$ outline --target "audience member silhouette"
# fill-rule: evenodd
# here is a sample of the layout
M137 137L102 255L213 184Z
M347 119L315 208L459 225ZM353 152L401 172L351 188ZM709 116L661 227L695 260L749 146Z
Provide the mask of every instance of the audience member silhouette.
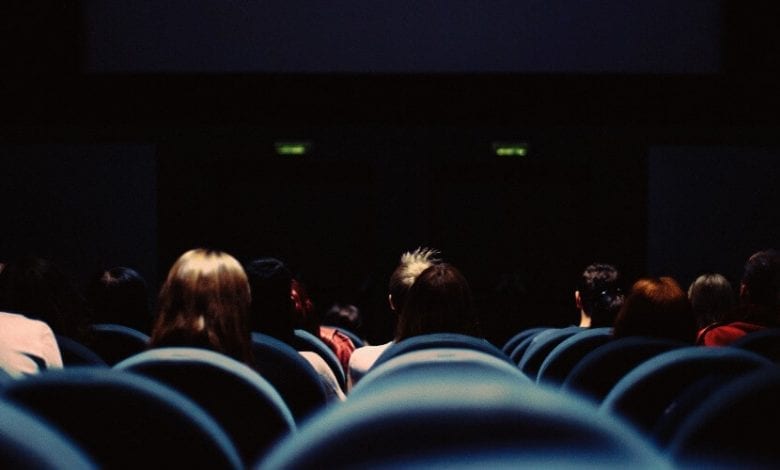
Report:
M339 360L342 370L346 373L348 366L350 357L355 348L355 346L350 338L336 329L322 326L314 305L303 283L294 276L291 283L291 297L296 327L303 329L322 340L334 353Z
M148 334L151 330L152 318L149 306L148 290L146 281L137 271L129 267L117 266L98 273L89 280L86 290L86 297L92 312L91 317L92 323L108 323L124 325Z
M55 333L83 343L87 343L89 334L88 327L90 321L87 315L88 307L85 299L72 280L60 267L50 260L33 255L21 257L8 262L0 274L0 311L12 312L45 322Z
M612 326L624 300L622 280L618 270L614 265L603 263L593 263L585 268L579 280L574 294L576 306L580 314L579 326L589 328Z
M324 313L322 323L326 327L335 327L344 329L354 334L359 338L363 339L362 320L360 309L355 305L347 303L336 302Z
M712 324L721 322L725 320L735 305L735 295L731 284L723 275L716 273L706 273L697 277L688 288L688 297L697 320L697 326L699 331Z
M246 270L252 292L250 310L252 330L271 336L295 348L295 328L296 330L294 295L298 298L302 308L307 308L308 298L305 294L300 283L296 283L298 290L293 295L293 274L283 261L272 257L261 257L246 263ZM334 372L330 368L327 363L318 353L310 351L298 351L318 373L330 399L341 400L345 398Z
M396 333L401 309L404 305L407 293L419 275L427 268L442 261L438 258L439 252L434 249L419 246L416 250L402 253L399 263L391 275L388 286L388 304L391 311L396 317ZM358 348L351 354L348 370L348 382L350 387L356 383L371 367L379 356L397 339L397 333L394 339L386 343L378 345L369 345Z
M749 257L745 264L739 290L739 305L732 310L725 321L712 324L700 331L697 340L698 344L710 346L721 346L730 344L748 333L770 327L776 327L780 326L778 315L780 308L780 250L774 249L767 249L756 252Z
M159 295L156 319L151 334L150 347L180 346L199 347L219 352L252 366L251 342L249 321L250 291L248 279L240 263L230 255L222 251L198 248L183 253L170 269Z
M615 320L613 331L614 337L641 336L671 339L693 344L696 338L696 322L686 294L672 277L640 278L634 283Z
M451 264L442 262L426 268L417 278L407 293L404 305L400 312L396 337L397 342L410 337L438 332L455 333L479 337L481 334L478 316L474 307L473 296L468 282L459 270Z

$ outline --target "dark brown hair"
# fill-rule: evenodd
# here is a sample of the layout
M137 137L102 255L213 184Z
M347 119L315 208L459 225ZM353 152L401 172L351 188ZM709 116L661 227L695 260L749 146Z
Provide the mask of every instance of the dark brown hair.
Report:
M438 263L427 268L419 274L406 295L406 300L400 312L396 340L401 340L408 337L429 333L446 332L466 334L476 336L480 335L478 319L473 304L472 294L469 284L457 268L447 263Z
M238 261L230 255L220 251L200 249L194 249L185 253L173 264L159 294L157 317L152 332L150 343L151 347L172 346L190 346L207 348L227 355L248 364L252 364L249 322L250 289L246 274Z

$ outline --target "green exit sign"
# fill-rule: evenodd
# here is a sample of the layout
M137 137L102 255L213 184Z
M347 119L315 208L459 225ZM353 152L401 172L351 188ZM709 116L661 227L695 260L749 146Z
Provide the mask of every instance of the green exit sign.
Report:
M495 142L492 144L492 148L496 156L509 157L513 156L516 157L524 157L528 155L528 146L526 143L516 142Z
M296 156L305 155L310 152L312 147L310 142L276 142L274 145L277 154L285 156Z

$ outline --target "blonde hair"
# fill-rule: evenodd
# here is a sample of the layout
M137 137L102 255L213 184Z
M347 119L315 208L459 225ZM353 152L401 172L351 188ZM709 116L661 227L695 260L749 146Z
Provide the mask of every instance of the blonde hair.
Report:
M190 346L207 348L230 356L251 365L251 353L249 319L250 291L247 277L240 263L229 254L220 251L200 249L188 250L173 264L159 294L157 316L151 335L150 346Z
M442 262L437 256L441 253L437 250L425 247L419 247L414 250L406 252L401 255L399 264L391 275L388 290L394 304L398 309L402 306L405 299L405 295L414 283L416 279L424 270L433 265Z

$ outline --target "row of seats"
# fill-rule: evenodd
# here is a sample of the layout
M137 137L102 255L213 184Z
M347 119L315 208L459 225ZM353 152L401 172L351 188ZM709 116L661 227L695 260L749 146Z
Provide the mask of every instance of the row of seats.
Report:
M678 468L733 465L759 467L780 457L772 438L751 420L771 419L779 415L780 366L755 351L729 347L719 348L680 346L656 352L627 369L601 400L556 383L527 375L508 354L480 339L450 333L414 337L394 345L352 390L345 402L296 412L280 378L266 371L259 372L218 353L192 348L163 348L137 353L109 367L66 367L23 379L0 382L0 416L20 417L19 426L7 426L0 433L0 464L10 467L63 468L120 468L165 465L229 468L414 467L556 466L627 466L649 468ZM300 357L291 346L265 341L267 350L294 352L290 357ZM613 340L593 349L583 360L624 340ZM67 449L62 466L47 453ZM26 447L13 444L45 427ZM575 335L599 336L592 329ZM51 439L52 446L40 445L40 439ZM18 465L29 453L29 465Z

